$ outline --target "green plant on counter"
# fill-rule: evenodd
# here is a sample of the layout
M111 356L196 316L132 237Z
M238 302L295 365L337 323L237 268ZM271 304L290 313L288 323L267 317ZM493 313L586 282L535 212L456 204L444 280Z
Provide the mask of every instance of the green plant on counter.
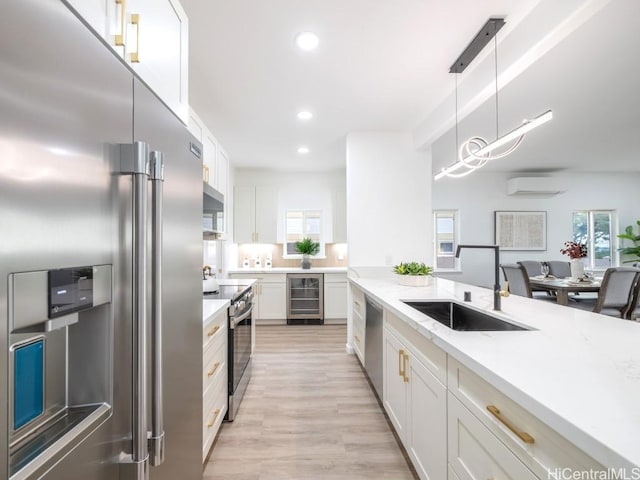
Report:
M626 227L624 233L616 235L617 237L624 240L628 240L632 242L634 246L630 247L622 247L617 249L624 255L629 255L637 257L623 262L624 263L629 263L636 262L640 261L640 219L636 223L638 227L638 233L636 236L634 233L632 224Z
M295 246L296 252L305 255L316 255L319 251L320 246L318 242L314 242L309 238L305 238L301 241L296 241Z
M401 275L426 276L433 275L433 268L423 263L414 262L410 262L406 263L401 262L401 263L393 267L395 273Z

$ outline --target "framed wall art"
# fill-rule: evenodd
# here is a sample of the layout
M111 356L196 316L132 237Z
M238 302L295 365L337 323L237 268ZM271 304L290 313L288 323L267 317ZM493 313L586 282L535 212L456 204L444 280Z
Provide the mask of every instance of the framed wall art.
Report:
M499 245L501 250L543 251L546 250L546 211L495 211L495 242Z

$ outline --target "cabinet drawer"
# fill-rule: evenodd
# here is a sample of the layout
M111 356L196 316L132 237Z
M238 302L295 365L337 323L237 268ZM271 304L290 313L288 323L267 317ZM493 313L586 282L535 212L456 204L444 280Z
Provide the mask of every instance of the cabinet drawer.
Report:
M222 423L227 407L227 397L220 392L217 396L213 396L212 400L206 404L207 407L203 416L203 428L202 432L203 444L202 459L205 460Z
M451 468L461 480L484 480L489 479L534 480L538 478L463 405L449 392L448 397L448 461Z
M346 283L347 281L347 274L345 273L324 273L324 283Z
M405 339L411 346L414 353L429 371L444 385L446 385L447 379L447 354L432 342L389 311L385 311L385 324L393 329L396 334Z
M215 316L214 319L206 324L203 329L203 350L205 350L214 343L221 342L226 339L227 323L227 311L225 308L224 311Z
M593 470L605 470L598 462L580 450L559 434L543 423L529 412L452 358L449 358L448 381L449 390L499 439L540 478L546 478L550 470L569 468L576 471ZM531 436L527 441L520 437ZM511 424L513 431L506 425ZM490 405L494 413L489 412ZM520 432L519 436L513 430ZM501 420L496 415L500 416Z
M203 392L206 392L209 387L221 376L227 367L226 359L227 353L226 345L212 345L212 348L206 350L204 355L202 383L203 387Z
M357 313L354 313L353 332L353 345L356 352L359 358L361 363L364 364L365 344L365 329L364 322Z
M365 318L365 300L364 293L358 288L352 285L351 284L352 300L352 304L353 310L359 314L361 318Z

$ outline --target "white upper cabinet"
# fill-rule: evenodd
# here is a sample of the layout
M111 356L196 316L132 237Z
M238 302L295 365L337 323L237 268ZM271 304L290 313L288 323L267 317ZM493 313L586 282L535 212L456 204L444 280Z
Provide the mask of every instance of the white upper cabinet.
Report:
M128 24L125 60L130 63L134 70L174 112L184 123L188 122L188 20L185 12L177 0L129 0L127 4L128 16Z
M89 24L184 123L188 123L188 22L186 14L178 0L69 0L70 4L83 19Z
M234 242L239 243L277 243L277 206L278 198L277 189L267 186L236 186L234 190Z
M333 193L333 243L347 243L346 201L346 192L345 188L336 188Z

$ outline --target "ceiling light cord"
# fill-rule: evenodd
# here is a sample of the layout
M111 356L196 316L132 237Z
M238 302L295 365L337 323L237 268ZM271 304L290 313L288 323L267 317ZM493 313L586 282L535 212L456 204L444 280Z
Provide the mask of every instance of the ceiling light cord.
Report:
M494 38L494 56L495 78L495 99L496 121L496 139L499 138L499 130L498 97L498 65L497 42L497 32Z

